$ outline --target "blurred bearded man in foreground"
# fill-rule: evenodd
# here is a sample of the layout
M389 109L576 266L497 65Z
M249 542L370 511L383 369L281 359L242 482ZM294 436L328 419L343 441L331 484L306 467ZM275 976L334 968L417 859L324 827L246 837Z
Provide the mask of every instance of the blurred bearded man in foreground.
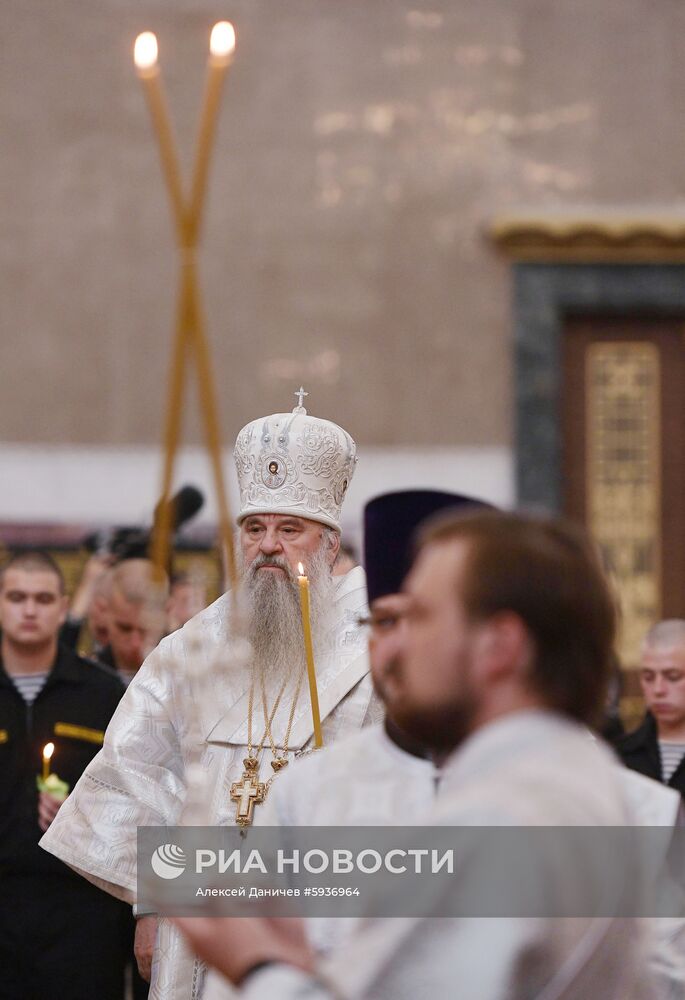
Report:
M386 881L368 884L350 933L338 933L327 956L316 955L298 919L239 917L177 917L194 946L249 1000L409 1000L414 997L495 1000L653 1000L653 971L647 967L651 938L643 921L634 919L631 879L640 885L643 859L628 850L609 885L607 851L597 851L599 834L606 845L631 818L615 757L589 737L586 726L600 716L611 664L616 610L593 544L577 528L547 519L488 511L445 516L422 530L418 554L403 587L404 605L374 600L371 608L378 627L385 618L396 631L393 654L374 651L374 666L393 725L417 744L447 754L433 809L426 808L421 825L446 828L454 851L454 869L443 878L410 883L414 891L401 894ZM359 822L397 822L403 804L384 799L383 777L376 784L377 810L370 803ZM417 819L411 805L427 804L428 788L415 771L394 795L409 804L408 822ZM409 858L420 841L409 826L385 856ZM300 774L322 768L340 753L340 745L327 757L302 764ZM484 828L513 828L491 841ZM592 840L568 828L599 828ZM558 851L558 839L568 835L573 849ZM331 823L332 798L324 820ZM391 870L393 880L408 867ZM600 902L599 886L609 894Z
M201 767L207 783L204 825L248 825L266 798L270 784L294 756L312 742L313 724L307 681L297 579L299 563L310 579L312 633L325 745L377 718L379 711L372 690L365 643L356 621L366 606L365 577L360 567L334 580L331 573L340 546L340 509L356 463L356 444L344 430L331 422L309 416L301 404L291 412L257 419L241 430L234 449L242 503L238 518L243 581L239 609L254 656L241 658L230 644L230 596L225 595L159 644L138 672L113 719L102 752L94 759L41 844L106 891L135 904L137 826L178 824L189 788L185 773L192 754L201 753ZM166 1000L195 1000L202 995L203 967L186 949L177 931L166 921L138 912L137 955L144 974L148 970L155 940L150 997ZM189 697L187 675L199 666L213 670L207 696Z
M314 754L292 767L275 786L256 822L260 825L285 827L413 825L423 823L435 805L441 776L430 750L400 731L387 714L384 721L367 727L337 743L324 754ZM364 622L369 633L370 666L375 688L382 702L385 674L390 674L401 648L400 641L408 597L400 591L411 562L414 535L422 521L438 512L452 509L469 510L489 507L483 500L435 490L411 490L385 494L371 500L364 509L364 559L370 615ZM307 937L314 950L324 954L350 934L355 920L332 918L306 921ZM231 985L212 968L207 979L206 1000L227 1000L236 994Z

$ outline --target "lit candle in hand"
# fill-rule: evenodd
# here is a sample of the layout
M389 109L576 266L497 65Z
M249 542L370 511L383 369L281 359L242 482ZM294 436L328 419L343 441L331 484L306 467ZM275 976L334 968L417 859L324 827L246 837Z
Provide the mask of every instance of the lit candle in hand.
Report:
M45 745L42 756L43 762L42 778L43 782L47 781L49 775L50 763L55 748L53 743L51 742Z
M55 747L53 743L49 742L43 749L42 758L43 762L42 769L42 777L36 776L37 787L40 792L47 792L54 798L61 802L66 798L70 791L70 787L68 783L62 780L55 774L50 772L50 766Z
M309 590L309 580L305 574L303 565L299 562L298 567L299 574L298 579L300 599L300 604L304 638L312 715L314 730L314 740L316 748L321 748L323 743L317 685L312 643L310 617Z

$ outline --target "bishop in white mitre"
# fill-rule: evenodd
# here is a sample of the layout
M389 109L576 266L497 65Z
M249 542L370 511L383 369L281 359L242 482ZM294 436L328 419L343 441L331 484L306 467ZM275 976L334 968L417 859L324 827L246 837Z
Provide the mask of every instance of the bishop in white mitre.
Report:
M241 610L252 656L232 656L231 597L226 594L161 643L148 657L127 691L107 730L104 745L63 806L40 844L104 890L136 904L136 827L178 824L188 797L188 765L199 763L206 790L206 808L202 822L208 825L249 825L268 799L270 785L289 762L312 744L313 722L305 671L305 658L296 573L301 562L310 580L312 630L324 746L378 719L379 710L370 679L366 643L356 621L366 608L365 576L358 566L340 578L331 573L340 545L340 509L356 463L356 445L348 433L334 423L308 415L301 402L291 413L273 415L250 422L238 435L234 454L240 489ZM178 931L166 920L158 921L150 993L151 1000L199 1000L203 993L204 966L190 954ZM198 657L212 676L208 697L188 697L187 672L197 673Z

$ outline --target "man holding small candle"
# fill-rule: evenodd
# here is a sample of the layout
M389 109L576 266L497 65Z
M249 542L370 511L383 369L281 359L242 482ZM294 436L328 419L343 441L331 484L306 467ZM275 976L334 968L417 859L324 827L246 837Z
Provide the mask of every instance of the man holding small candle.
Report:
M83 882L66 865L37 848L39 839L57 815L66 796L102 744L105 730L125 687L112 672L77 656L70 648L58 645L58 633L67 613L68 602L60 569L49 556L38 551L13 556L1 571L0 588L0 870L3 897L0 914L0 997L21 1000L52 998L122 1000L124 968L131 937L130 915L126 907Z
M316 682L322 740L325 746L379 718L379 706L373 694L365 640L356 620L366 609L365 576L360 566L340 578L331 574L340 546L340 511L356 462L356 443L339 425L306 414L301 394L295 410L254 420L239 433L234 452L242 502L239 517L242 580L236 618L227 594L162 642L133 679L111 726L102 753L96 758L44 839L43 845L107 891L135 903L137 826L179 823L189 790L185 769L196 746L191 731L201 733L201 767L207 781L203 824L248 826L268 796L270 785L297 754L315 748L317 723L310 694L312 679ZM191 1000L204 974L168 921L160 921L150 996L167 1000ZM188 699L182 685L200 661L212 669L211 697ZM308 670L299 577L306 577L310 610L304 621L311 631L315 678ZM150 960L150 942L155 930L154 917L139 915L140 958ZM230 627L237 621L251 648L251 656L240 656Z

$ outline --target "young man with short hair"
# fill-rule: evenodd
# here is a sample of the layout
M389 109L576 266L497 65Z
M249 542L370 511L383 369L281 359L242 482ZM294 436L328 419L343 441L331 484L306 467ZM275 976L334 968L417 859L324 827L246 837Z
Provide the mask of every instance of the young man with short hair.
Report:
M626 736L617 744L617 750L626 766L677 790L685 798L685 620L671 619L657 623L649 630L643 642L639 677L647 712L639 728Z
M116 670L124 683L128 685L139 670L145 658L158 643L165 629L165 620L162 612L156 613L153 600L156 590L153 564L149 559L136 558L122 561L110 571L110 576L105 615L108 643L98 656L99 661ZM168 588L165 580L161 585L163 593Z
M38 840L60 810L62 800L36 787L42 772L42 750L48 742L55 746L50 769L72 788L103 742L104 732L125 688L112 672L79 657L71 650L58 644L58 634L68 609L62 573L51 557L41 551L14 555L0 573L0 867L4 903L0 908L0 995L18 1000L43 1000L46 996L74 1000L123 1000L123 975L132 933L129 908L79 879L67 866L38 848Z

